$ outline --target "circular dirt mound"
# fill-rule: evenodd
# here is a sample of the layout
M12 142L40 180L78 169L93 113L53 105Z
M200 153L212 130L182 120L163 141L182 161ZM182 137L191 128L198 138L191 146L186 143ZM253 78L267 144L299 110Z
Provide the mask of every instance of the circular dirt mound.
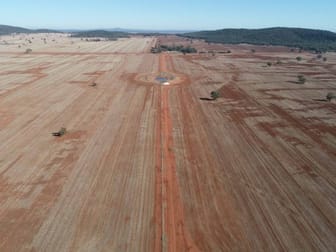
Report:
M182 84L186 79L186 77L180 74L173 73L167 72L157 72L155 73L147 73L139 74L135 76L135 80L144 83L150 84L167 85L173 85Z

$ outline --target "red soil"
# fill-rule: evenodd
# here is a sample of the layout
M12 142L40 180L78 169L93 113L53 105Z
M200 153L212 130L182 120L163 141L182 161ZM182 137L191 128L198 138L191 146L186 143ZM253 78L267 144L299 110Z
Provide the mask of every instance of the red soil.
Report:
M157 181L163 180L161 183L156 181L158 199L162 198L161 207L161 211L156 210L156 223L160 228L162 224L162 231L160 238L156 236L155 251L167 250L168 251L198 251L189 233L185 224L184 212L179 189L179 185L176 170L176 162L174 154L174 146L172 130L173 128L169 106L169 93L170 87L162 86L160 92L160 103L161 117L157 119L159 120L161 135L161 139L160 146L157 146L157 149L161 149L161 153L159 153L159 157L162 161L161 168L157 170ZM159 61L159 71L161 72L174 71L173 62L170 56L166 54L161 54ZM160 187L161 185L162 195L159 196ZM161 237L161 248L158 244ZM160 217L163 221L159 221ZM158 231L155 235L159 235Z

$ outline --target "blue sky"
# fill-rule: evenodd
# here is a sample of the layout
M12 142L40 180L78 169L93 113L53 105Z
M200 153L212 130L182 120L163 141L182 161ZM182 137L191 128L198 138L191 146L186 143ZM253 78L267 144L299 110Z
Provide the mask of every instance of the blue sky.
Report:
M292 27L315 28L336 31L336 0L273 0L254 0L234 0L230 1L222 0L171 0L167 1L141 0L52 0L5 0L0 2L0 24L14 25L32 28L65 28L80 29L113 28L117 27L137 29L150 29L199 30L205 30L227 28L256 28L280 26Z

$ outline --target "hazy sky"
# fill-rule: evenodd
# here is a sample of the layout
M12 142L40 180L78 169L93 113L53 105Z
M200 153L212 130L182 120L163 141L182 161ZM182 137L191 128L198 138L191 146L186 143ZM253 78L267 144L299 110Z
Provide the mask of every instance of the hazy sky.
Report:
M230 1L222 0L171 0L165 1L141 0L27 0L3 0L0 4L0 24L14 25L32 28L76 28L80 29L113 28L117 27L140 29L166 29L189 30L235 28L255 28L281 26L292 27L317 28L336 31L336 0L249 0L234 0Z

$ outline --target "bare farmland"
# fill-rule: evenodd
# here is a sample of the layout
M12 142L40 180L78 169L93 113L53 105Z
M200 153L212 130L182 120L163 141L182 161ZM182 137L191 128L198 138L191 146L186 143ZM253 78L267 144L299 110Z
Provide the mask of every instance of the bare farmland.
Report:
M0 50L0 251L247 251L336 251L336 103L324 101L327 92L336 92L336 54L328 53L326 63L309 52L290 52L289 48L213 45L194 40L191 45L205 53L186 55L175 53L149 54L150 50L159 38L162 43L192 43L176 37L136 37L114 41L92 42L56 34L33 34L1 37ZM155 77L163 73L173 76L170 85L164 86L155 81ZM221 97L215 101L208 99L212 90L218 90ZM66 127L66 135L54 138L51 133ZM297 75L304 75L307 80L305 84L297 83ZM26 48L32 48L32 53L25 53ZM304 59L299 62L295 59L299 55ZM230 49L230 54L219 53Z

